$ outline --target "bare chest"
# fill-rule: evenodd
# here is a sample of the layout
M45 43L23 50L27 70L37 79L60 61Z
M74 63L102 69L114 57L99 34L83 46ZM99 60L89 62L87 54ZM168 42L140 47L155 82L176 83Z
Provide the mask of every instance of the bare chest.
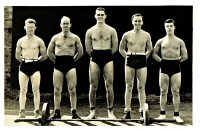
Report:
M104 30L106 29L102 30L94 30L92 34L92 39L95 40L109 40L111 38L111 34L109 30Z
M34 49L39 47L39 42L36 40L23 40L21 44L22 49Z
M169 50L179 50L180 48L180 44L177 42L179 41L167 39L163 41L161 45L162 49Z
M147 41L147 36L143 34L132 34L128 35L127 39L127 43L130 45L136 45L145 46Z
M71 38L60 38L58 39L57 39L56 43L56 47L59 48L73 48L75 45L75 40Z

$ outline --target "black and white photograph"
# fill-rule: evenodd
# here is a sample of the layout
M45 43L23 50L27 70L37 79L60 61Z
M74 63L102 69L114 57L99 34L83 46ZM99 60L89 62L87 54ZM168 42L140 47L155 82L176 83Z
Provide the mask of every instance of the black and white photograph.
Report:
M2 65L4 77L2 81L4 86L2 93L3 99L2 119L4 127L63 126L96 126L100 127L105 126L135 127L139 126L174 127L192 127L197 123L194 120L194 115L198 116L194 104L194 95L197 94L196 86L194 82L194 74L196 71L194 62L196 57L194 51L196 47L194 37L197 36L194 32L194 16L197 6L192 3L184 4L134 4L134 2L129 3L108 4L97 2L97 4L70 4L63 2L65 4L44 4L40 5L34 4L3 4L3 21L4 32L2 32L4 55L3 53L4 60Z

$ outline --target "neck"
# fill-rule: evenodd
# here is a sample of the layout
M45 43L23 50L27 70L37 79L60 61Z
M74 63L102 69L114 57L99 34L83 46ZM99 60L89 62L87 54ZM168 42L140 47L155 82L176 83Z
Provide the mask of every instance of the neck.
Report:
M70 31L62 31L63 36L65 36L69 35Z
M167 37L170 38L176 36L173 34L167 34Z
M105 22L97 22L97 26L99 26L100 27L105 25Z
M134 32L138 33L141 32L141 29L133 29L133 33Z
M27 34L27 36L26 34L27 38L31 38L34 37L34 34Z

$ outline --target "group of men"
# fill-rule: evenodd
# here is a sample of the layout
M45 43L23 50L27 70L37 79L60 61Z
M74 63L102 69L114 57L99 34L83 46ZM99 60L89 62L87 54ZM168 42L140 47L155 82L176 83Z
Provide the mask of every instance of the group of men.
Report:
M160 116L156 119L165 119L166 117L165 113L166 107L168 89L170 84L173 96L174 112L174 119L178 122L182 123L183 121L179 115L180 96L179 91L181 84L181 76L180 63L184 61L188 58L187 50L184 41L176 36L174 35L175 25L174 20L169 19L164 22L164 26L166 31L166 36L158 40L153 50L150 34L142 29L143 21L143 16L138 13L132 16L131 20L133 25L133 29L125 33L122 37L119 47L119 51L125 60L125 77L126 87L124 99L125 99L125 106L123 119L131 119L131 106L132 92L134 84L134 78L137 77L137 85L139 102L140 106L139 111L142 117L143 106L146 101L145 87L147 76L147 60L151 55L156 61L160 63L160 75L159 79L160 89ZM39 68L39 63L47 59L47 56L54 64L53 78L54 92L54 113L52 118L61 118L60 104L61 100L61 94L63 85L64 77L66 77L68 89L70 96L72 119L81 119L81 117L77 115L77 97L76 93L77 77L75 63L84 55L82 44L80 38L75 34L70 31L72 25L69 17L63 15L60 24L62 31L52 37L47 49L42 39L35 35L36 25L36 21L30 18L26 20L24 28L26 31L26 35L18 40L16 48L16 59L20 61L19 74L20 93L19 102L20 107L19 114L20 119L25 117L25 108L27 88L29 79L31 80L34 97L34 111L35 117L39 117L40 94L39 87L41 78ZM103 7L98 7L95 12L96 24L86 31L85 42L86 51L90 57L89 75L90 85L89 95L90 113L87 118L90 119L95 119L96 115L96 93L100 76L102 72L105 82L108 110L108 118L112 119L116 118L113 112L114 94L113 87L114 71L113 56L118 50L118 38L116 30L112 27L106 24L105 20L107 16Z

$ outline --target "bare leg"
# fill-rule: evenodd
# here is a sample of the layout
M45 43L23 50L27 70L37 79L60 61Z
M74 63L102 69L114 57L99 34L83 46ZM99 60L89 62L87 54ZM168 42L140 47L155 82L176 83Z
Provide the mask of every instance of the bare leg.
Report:
M74 68L69 71L68 72L66 75L66 77L68 85L68 90L70 95L70 99L71 107L72 110L78 108L76 107L77 105L77 97L76 90L77 80L76 69Z
M96 105L96 92L98 87L98 83L100 75L100 70L97 64L91 61L90 64L90 71L89 69L90 73L90 86L89 95L89 99L90 107L95 107Z
M114 101L114 97L113 84L113 74L114 74L113 70L114 66L113 68L113 62L110 62L106 64L104 68L104 74L105 84L107 100L108 108L113 108Z
M146 96L145 89L147 74L147 68L146 67L144 68L138 69L136 75L137 73L137 81L138 95L140 106L140 110L144 109L143 108L144 103L146 103Z
M39 110L40 102L40 81L41 79L40 72L38 71L36 72L31 76L32 88L33 93L34 97L34 101L35 111L38 110Z
M54 103L55 109L60 109L61 95L63 83L63 74L59 71L55 69L54 70L53 77L54 91Z
M161 73L160 74L160 78L159 82L160 86L160 107L161 111L165 111L167 101L167 97L169 85L169 76L165 74Z
M23 109L25 109L26 97L26 95L28 87L29 77L24 74L23 72L19 71L19 81L20 89L19 102L20 110Z
M126 72L125 73L126 84L125 97L125 111L129 111L131 110L131 106L132 92L134 84L135 70L132 68L128 66L126 66L125 69Z
M173 96L174 111L175 112L179 112L180 100L180 96L179 92L181 84L181 73L176 73L178 74L174 74L171 78L171 89Z

